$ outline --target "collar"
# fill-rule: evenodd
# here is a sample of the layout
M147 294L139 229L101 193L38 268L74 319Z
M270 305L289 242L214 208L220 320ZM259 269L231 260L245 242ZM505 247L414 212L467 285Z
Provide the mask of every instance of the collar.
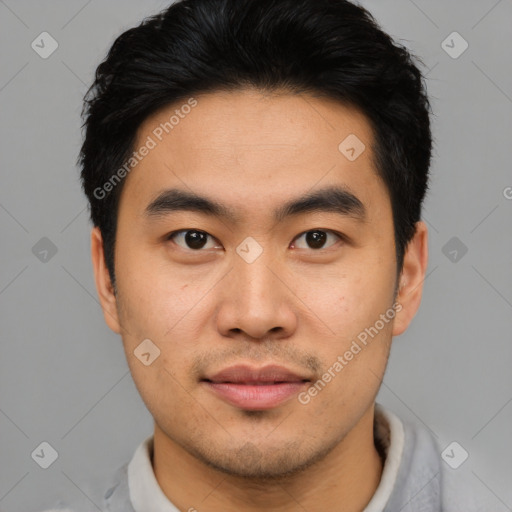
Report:
M375 404L374 431L375 444L384 462L380 484L363 512L437 512L441 509L440 486L440 466L438 450L433 439L427 431L407 422L402 422L396 415L379 404ZM124 467L124 475L116 486L107 493L107 510L114 512L180 512L164 494L157 481L152 468L153 436L149 436L140 444L129 464Z
M383 469L380 482L372 498L366 507L363 512L382 512L388 502L396 483L404 448L405 440L405 434L403 425L398 417L378 404L375 404L374 427L374 439L376 447L383 461Z
M179 512L178 508L175 507L164 494L157 481L152 467L153 447L153 436L150 436L141 443L128 466L128 476L130 497L135 512Z

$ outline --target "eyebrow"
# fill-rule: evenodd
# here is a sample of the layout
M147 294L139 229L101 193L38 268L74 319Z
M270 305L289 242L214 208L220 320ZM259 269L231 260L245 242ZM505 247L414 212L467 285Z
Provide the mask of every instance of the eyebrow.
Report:
M361 200L344 187L335 186L324 188L289 201L274 210L273 217L275 222L282 222L285 218L302 214L316 212L323 212L339 214L345 217L350 217L362 222L366 219L366 209ZM213 216L235 223L240 222L240 217L234 210L215 200L180 189L175 188L162 191L145 209L145 216L149 218L162 217L177 211L190 211Z

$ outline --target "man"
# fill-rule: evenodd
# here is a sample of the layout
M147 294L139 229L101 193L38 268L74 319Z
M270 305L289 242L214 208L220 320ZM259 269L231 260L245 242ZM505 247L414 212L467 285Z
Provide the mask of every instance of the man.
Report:
M442 467L439 448L424 428L402 420L375 402L389 356L392 338L406 331L419 307L427 265L427 228L420 219L431 157L429 105L422 77L407 50L390 39L363 8L344 0L182 0L119 36L98 71L84 103L85 138L80 157L83 185L90 203L92 222L92 256L97 289L108 327L121 335L132 377L155 422L154 435L145 440L105 493L104 510L123 512L206 511L315 511L418 512L482 510Z

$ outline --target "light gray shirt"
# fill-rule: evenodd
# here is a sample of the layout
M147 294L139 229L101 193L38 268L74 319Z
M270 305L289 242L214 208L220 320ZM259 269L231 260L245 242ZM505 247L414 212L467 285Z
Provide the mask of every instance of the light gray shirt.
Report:
M375 443L384 459L383 471L379 485L371 500L362 512L492 512L499 509L498 504L489 494L484 497L473 494L466 472L445 462L441 456L442 451L428 430L419 423L402 421L393 413L376 403L375 410L374 433ZM178 508L165 496L155 477L152 466L153 435L140 444L130 462L119 468L113 482L104 495L102 510L110 512L180 512ZM83 510L60 502L60 508L45 512L79 512ZM189 510L195 510L192 503ZM205 509L196 505L197 510Z

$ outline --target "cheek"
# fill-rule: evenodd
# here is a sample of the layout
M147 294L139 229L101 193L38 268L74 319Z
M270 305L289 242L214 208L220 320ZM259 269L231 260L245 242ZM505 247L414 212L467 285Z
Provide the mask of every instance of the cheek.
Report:
M158 348L154 358L149 365L144 365L145 357L140 355L142 351L138 349L139 341L130 336L125 336L123 340L126 355L132 377L141 396L147 407L153 414L157 414L159 410L168 411L181 406L186 406L187 411L190 406L190 396L187 390L192 389L194 382L193 377L188 370L191 367L195 349L185 342L171 337L164 341L158 340L155 344ZM149 348L149 352L153 352L153 348Z
M324 363L323 372L316 381L311 384L316 390L308 390L307 394L312 394L311 402L316 409L315 416L328 410L336 421L341 420L347 412L358 410L363 411L374 399L377 393L388 361L391 337L391 322L380 329L374 327L375 323L370 326L359 329L352 329L354 336L346 335L340 336L331 342L327 340L317 347L317 354L322 353L322 359Z
M393 309L393 290L394 276L381 266L373 264L373 271L364 272L364 268L372 268L369 261L368 267L362 264L360 268L353 268L341 279L333 279L309 290L305 302L314 310L315 316L310 317L315 324L311 326L311 336L321 332L321 337L316 336L315 349L325 365L324 372L331 370L330 382L326 386L331 390L326 393L321 392L322 400L333 401L339 405L345 402L350 403L355 399L372 398L379 385L379 379L384 370L389 354L393 322L397 312Z
M203 315L208 302L208 294L219 278L216 271L200 274L192 272L190 268L183 268L171 267L160 262L149 264L144 262L144 257L139 264L133 255L122 262L123 266L119 268L118 277L119 295L123 298L121 312L123 321L127 331L137 335L167 342L169 338L185 336L190 337L194 334L190 329L194 330L198 327L197 319Z
M390 273L383 270L378 272L365 272L364 268L345 272L342 277L310 280L310 276L305 275L299 276L295 279L296 286L294 292L302 301L302 307L307 306L304 314L323 326L320 331L329 337L342 341L355 336L364 329L373 325L389 308L392 304L393 294L393 280L389 278ZM312 281L315 285L311 286Z

